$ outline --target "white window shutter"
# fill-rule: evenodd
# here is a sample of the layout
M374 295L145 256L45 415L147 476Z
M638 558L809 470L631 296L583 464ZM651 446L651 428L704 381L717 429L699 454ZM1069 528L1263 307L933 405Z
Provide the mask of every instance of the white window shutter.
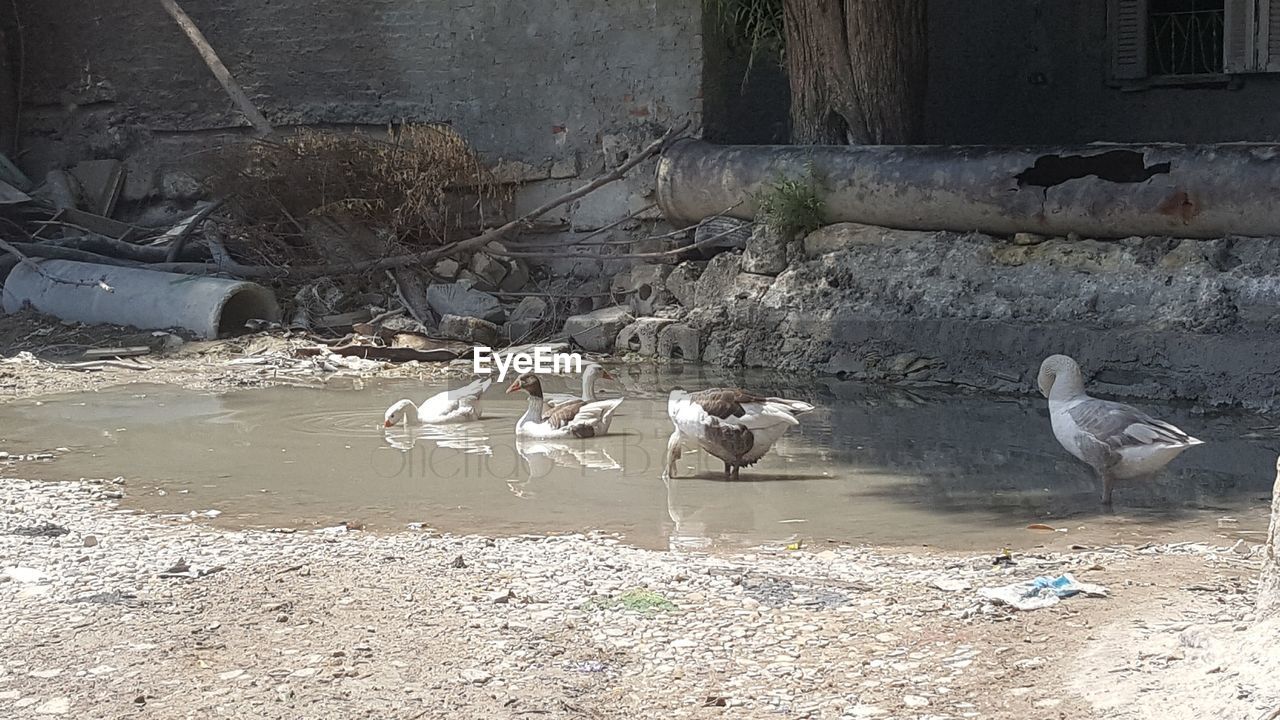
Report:
M1108 19L1111 60L1111 78L1119 80L1139 79L1147 76L1148 30L1147 0L1108 0Z
M1258 52L1265 48L1265 42L1259 43L1258 30L1266 25L1260 25L1258 15L1260 11L1257 2L1265 5L1273 0L1224 0L1224 31L1223 35L1224 71L1228 73L1238 73L1253 72L1263 65L1259 62Z

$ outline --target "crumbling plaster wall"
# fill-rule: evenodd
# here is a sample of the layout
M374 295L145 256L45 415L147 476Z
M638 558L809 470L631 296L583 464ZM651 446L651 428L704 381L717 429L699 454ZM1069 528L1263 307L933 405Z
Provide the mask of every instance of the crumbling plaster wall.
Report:
M514 180L561 180L592 173L667 126L701 114L701 7L698 0L523 0L364 0L355 3L314 0L184 0L183 5L271 123L278 125L364 126L376 130L396 121L451 122L490 161L504 160L504 172ZM125 201L182 190L170 177L228 134L243 134L245 123L190 44L157 2L140 0L32 0L19 6L25 46L22 167L35 175L82 160L109 157L125 159L131 171ZM643 183L595 200L584 216L611 214L644 190Z

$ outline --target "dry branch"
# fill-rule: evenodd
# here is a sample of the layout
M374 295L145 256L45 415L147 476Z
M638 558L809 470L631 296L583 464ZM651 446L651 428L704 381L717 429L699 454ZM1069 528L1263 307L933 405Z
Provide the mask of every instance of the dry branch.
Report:
M201 210L184 225L182 229L172 241L165 257L165 262L174 262L178 260L187 241L195 230L199 228L211 215L223 205L224 199L217 199Z

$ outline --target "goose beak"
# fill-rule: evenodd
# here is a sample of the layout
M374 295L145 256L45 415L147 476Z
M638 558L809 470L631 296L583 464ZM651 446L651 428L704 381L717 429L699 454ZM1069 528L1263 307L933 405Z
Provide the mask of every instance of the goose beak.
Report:
M388 419L389 420L384 420L384 428L389 428L393 427L395 423Z
M609 380L614 380L616 379L609 371L605 370L601 372L601 378Z
M511 393L516 392L522 389L521 381L517 379L507 388L506 393Z

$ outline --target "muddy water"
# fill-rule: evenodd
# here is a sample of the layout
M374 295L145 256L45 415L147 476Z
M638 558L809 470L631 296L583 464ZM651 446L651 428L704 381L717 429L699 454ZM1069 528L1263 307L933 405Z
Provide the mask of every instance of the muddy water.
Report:
M621 383L603 383L604 394L627 396L609 436L585 441L516 443L512 431L525 399L493 388L485 398L485 420L457 426L382 429L382 410L401 397L420 399L440 389L390 381L357 390L269 389L215 396L145 385L10 404L0 408L0 448L13 452L67 447L53 462L0 469L0 474L61 478L125 476L131 506L163 514L209 513L217 525L314 527L354 521L372 529L394 529L415 522L450 532L538 533L597 530L622 534L629 542L652 547L845 542L975 549L1157 541L1257 539L1263 532L1279 434L1264 417L1201 414L1150 407L1210 443L1187 452L1153 482L1120 486L1114 513L1102 512L1092 474L1065 454L1052 438L1043 402L986 396L920 393L832 380L789 387L786 379L768 376L724 377L702 370L680 376L632 369ZM806 399L818 407L757 466L744 471L738 482L724 482L718 462L702 453L685 453L679 479L663 482L662 459L670 426L665 414L665 393L672 387L701 388L727 382ZM572 379L549 378L548 390L572 390ZM1066 532L1028 530L1038 522Z

